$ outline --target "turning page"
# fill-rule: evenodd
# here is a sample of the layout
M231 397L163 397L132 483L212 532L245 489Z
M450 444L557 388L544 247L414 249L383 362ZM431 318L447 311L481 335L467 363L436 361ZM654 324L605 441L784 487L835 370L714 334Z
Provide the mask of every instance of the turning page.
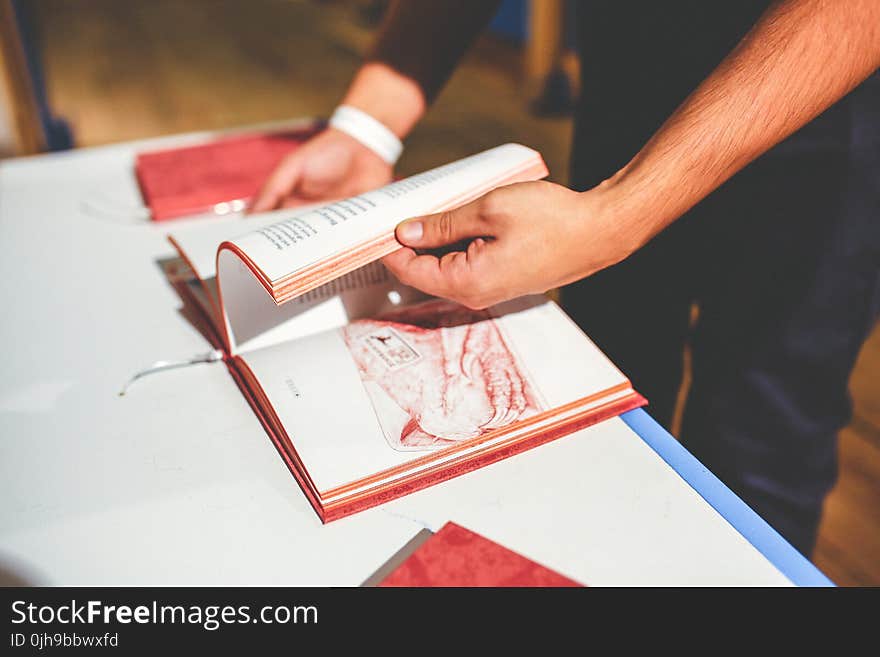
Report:
M548 173L539 153L519 144L507 144L402 180L361 195L305 211L297 211L238 238L224 242L219 248L216 268L220 294L222 325L230 353L237 353L265 343L263 334L316 308L333 315L336 325L385 310L389 305L400 305L419 297L417 292L398 283L377 260L400 247L393 234L397 224L410 217L457 207L501 185L540 178ZM317 324L311 322L305 333L312 332Z
M314 508L326 522L492 463L646 403L626 378L554 303L542 296L521 298L481 312L431 297L399 283L379 259L400 247L394 236L395 226L407 218L457 207L501 185L540 178L548 173L539 153L523 146L508 144L354 197L315 208L282 211L258 218L248 233L220 243L213 270L208 257L223 228L171 238L198 275L204 299L216 299L215 321L224 344L229 369Z
M398 223L410 217L457 207L501 185L540 178L547 175L546 165L536 151L517 144L507 144L390 184L382 188L312 210L278 222L241 238L224 243L220 248L234 252L250 266L278 304L378 259L399 247L392 232Z
M240 259L236 260L225 272L226 289L232 288L235 298L236 342L224 346L232 353L258 348L344 325L350 320L386 310L394 305L424 298L422 294L401 284L377 261L291 301L279 307ZM258 215L205 221L175 230L168 238L187 263L195 278L186 282L186 292L201 309L221 339L225 332L216 273L217 251L223 241L249 234L266 226L306 213L315 206L287 209Z

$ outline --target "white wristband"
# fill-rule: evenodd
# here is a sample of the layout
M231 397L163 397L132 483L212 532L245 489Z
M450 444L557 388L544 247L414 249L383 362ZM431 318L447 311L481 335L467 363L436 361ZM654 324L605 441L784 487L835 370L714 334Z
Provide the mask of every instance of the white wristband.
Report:
M401 155L403 148L402 143L394 133L377 119L357 108L346 105L340 105L334 112L329 121L329 126L346 133L374 152L390 165L394 165Z

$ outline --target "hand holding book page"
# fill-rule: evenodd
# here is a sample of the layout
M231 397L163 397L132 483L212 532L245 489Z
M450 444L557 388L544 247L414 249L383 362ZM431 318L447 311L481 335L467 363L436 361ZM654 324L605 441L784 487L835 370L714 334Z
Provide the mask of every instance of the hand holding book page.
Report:
M241 236L242 224L235 224L224 243L213 226L173 234L173 243L196 272L197 279L184 287L203 309L220 336L229 370L320 518L326 522L434 484L536 446L645 403L626 378L553 303L541 296L525 297L480 312L428 296L399 282L381 263L379 258L400 247L392 232L402 219L459 205L501 185L533 179L547 174L540 154L511 143L359 196L315 209L281 211L248 220L255 229ZM205 256L216 249L216 268ZM209 279L216 272L216 288Z
M546 175L546 168L538 152L520 145L508 144L394 183L381 189L325 206L282 210L240 219L224 219L177 228L168 237L196 274L187 290L215 326L221 342L231 354L336 327L360 317L372 316L426 296L396 280L377 260L386 252L400 247L393 235L394 226L402 219L436 209L456 206L497 186Z
M373 191L303 212L293 212L277 222L220 245L217 257L217 272L230 350L253 337L268 309L254 307L254 282L263 287L277 306L314 291L321 297L334 296L341 290L363 286L363 277L357 270L402 247L393 235L396 225L407 217L457 207L501 185L537 179L547 174L546 166L537 151L517 144L507 144L390 184ZM331 283L326 295L316 290Z

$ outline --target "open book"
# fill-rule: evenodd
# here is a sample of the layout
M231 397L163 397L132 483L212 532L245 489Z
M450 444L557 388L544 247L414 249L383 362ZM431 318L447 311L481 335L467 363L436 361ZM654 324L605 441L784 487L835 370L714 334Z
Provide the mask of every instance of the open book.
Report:
M530 448L645 403L626 378L554 303L542 296L523 298L477 312L401 285L378 260L399 247L393 235L395 226L406 218L458 206L500 185L542 178L547 172L539 153L518 144L507 144L355 197L318 207L279 211L244 219L222 219L182 228L169 237L193 272L183 287L210 322L228 367L319 516L326 522L442 481Z

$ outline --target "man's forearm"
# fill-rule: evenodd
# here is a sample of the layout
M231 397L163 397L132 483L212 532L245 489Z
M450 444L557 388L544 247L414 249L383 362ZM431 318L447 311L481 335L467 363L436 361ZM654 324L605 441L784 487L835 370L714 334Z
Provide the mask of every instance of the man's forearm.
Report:
M404 247L383 260L399 280L431 294L447 297L473 308L483 308L515 297L565 285L620 262L744 166L826 109L870 74L880 63L880 0L789 0L774 4L726 59L685 101L627 166L597 187L582 194L548 182L529 182L502 187L458 209L411 219L398 226L395 235ZM431 249L464 243L468 245L437 256Z
M621 238L631 240L635 248L643 244L747 164L817 116L860 83L880 65L880 2L876 0L788 0L774 4L717 69L690 95L627 166L603 184L611 215L627 223Z
M448 78L460 58L489 20L499 4L499 0L395 0L388 9L376 42L364 65L357 73L343 101L367 112L387 126L401 138L409 133Z

